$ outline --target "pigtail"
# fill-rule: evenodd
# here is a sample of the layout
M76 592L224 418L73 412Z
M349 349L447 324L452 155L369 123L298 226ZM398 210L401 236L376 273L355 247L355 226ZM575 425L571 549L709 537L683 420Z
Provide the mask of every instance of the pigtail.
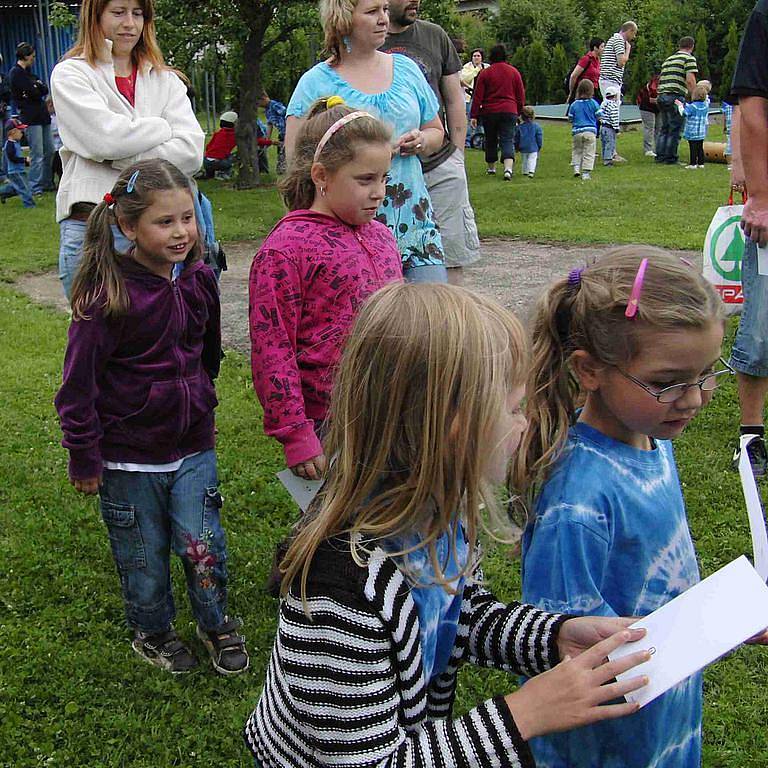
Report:
M113 217L110 204L106 201L101 201L92 212L88 220L83 247L83 255L73 285L71 302L73 321L89 319L86 311L99 299L103 299L103 311L106 316L123 314L128 310L129 300L119 264L121 256L116 252L111 226L113 222Z
M535 314L532 335L532 367L528 382L526 415L528 426L512 467L512 488L529 498L535 486L544 479L547 468L553 463L564 446L576 406L580 386L569 369L569 359L573 350L571 328L572 311L578 287L568 280L564 279L553 284L539 301Z

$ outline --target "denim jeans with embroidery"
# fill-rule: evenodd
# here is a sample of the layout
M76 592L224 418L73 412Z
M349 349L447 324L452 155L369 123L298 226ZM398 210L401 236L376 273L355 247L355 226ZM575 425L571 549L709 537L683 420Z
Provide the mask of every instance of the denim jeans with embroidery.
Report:
M173 550L182 560L193 615L203 630L214 630L225 622L227 614L227 557L225 535L220 522L221 495L219 494L215 450L209 450L185 459L177 471L154 473L104 469L102 486L100 490L102 516L107 526L113 554L120 578L128 623L133 628L152 634L168 630L175 616L170 574L170 555Z

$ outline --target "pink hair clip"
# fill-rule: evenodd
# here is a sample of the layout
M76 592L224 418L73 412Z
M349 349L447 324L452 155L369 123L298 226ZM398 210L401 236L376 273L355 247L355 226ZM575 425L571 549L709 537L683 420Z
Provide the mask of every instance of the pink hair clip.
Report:
M643 286L644 278L648 262L648 258L643 258L638 269L632 288L629 300L625 312L625 317L631 319L635 317L638 311L639 301Z

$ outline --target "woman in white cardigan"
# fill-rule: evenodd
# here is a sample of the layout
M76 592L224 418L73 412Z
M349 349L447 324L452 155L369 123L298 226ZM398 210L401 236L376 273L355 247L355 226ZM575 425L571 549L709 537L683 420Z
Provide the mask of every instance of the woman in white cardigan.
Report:
M63 148L61 152L63 172L57 195L57 220L60 224L60 276L67 298L79 263L87 218L93 208L113 186L121 171L138 160L157 157L169 160L191 177L202 164L204 136L187 97L186 86L177 73L166 65L156 41L153 0L83 0L78 41L53 70L51 88ZM126 250L129 242L113 227L117 249Z

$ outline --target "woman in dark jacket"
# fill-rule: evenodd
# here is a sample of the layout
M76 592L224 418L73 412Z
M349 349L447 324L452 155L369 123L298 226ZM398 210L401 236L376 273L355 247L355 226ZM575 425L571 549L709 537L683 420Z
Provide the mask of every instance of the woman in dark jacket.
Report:
M525 103L525 92L523 80L518 70L506 62L507 53L503 44L497 44L490 51L490 67L480 72L476 78L471 113L472 125L476 128L478 117L482 122L485 132L485 158L488 165L487 174L492 175L496 173L495 167L498 157L499 144L501 149L501 158L504 165L504 180L511 180L513 173L515 152L514 148L515 130L518 118Z

